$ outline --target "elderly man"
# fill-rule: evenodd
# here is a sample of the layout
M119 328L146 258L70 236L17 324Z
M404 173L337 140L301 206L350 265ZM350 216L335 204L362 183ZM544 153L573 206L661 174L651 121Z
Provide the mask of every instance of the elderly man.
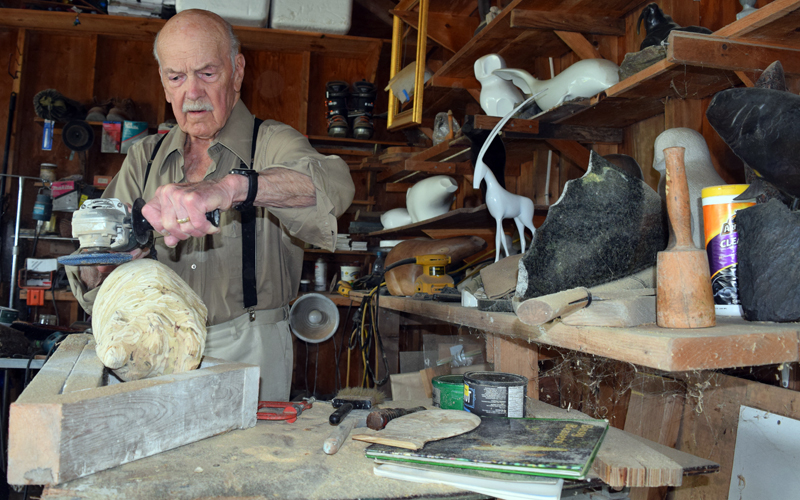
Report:
M154 51L167 101L171 104L178 126L161 138L152 135L131 148L122 167L103 194L130 203L140 197L149 200L141 212L158 232L155 243L158 260L172 268L202 297L210 312L205 355L256 364L261 366L260 400L288 400L293 362L292 339L288 324L288 303L297 293L304 254L296 239L330 249L335 247L337 219L351 203L355 189L347 166L339 157L319 155L299 132L286 125L269 119L256 128L253 117L239 98L246 64L230 25L214 13L188 9L171 18L156 37ZM113 268L95 267L70 268L71 289L89 313L99 284ZM222 211L219 229L207 221L204 214L218 208ZM140 250L134 250L134 259L146 256Z

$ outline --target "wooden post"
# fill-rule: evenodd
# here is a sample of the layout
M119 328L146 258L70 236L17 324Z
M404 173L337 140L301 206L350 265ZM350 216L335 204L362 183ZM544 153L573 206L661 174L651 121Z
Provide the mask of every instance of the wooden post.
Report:
M515 374L525 376L528 380L527 396L532 399L538 400L539 394L538 371L538 346L518 338L510 338L498 334L486 333L486 340L487 360L493 363L495 371Z

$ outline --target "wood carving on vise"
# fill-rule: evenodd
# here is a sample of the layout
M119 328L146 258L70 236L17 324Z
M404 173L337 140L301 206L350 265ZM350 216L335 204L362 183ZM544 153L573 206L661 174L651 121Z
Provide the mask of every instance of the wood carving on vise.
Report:
M128 381L193 370L199 366L204 350L206 336L207 308L197 294L172 270L154 259L140 259L121 265L109 275L100 287L93 310L92 327L96 343L96 352L101 361L123 381Z
M520 236L521 252L525 253L526 246L524 229L527 227L531 232L532 239L536 229L533 224L534 204L530 198L510 193L502 187L483 159L491 143L511 117L538 95L538 93L525 100L500 120L495 126L482 147L474 166L473 189L479 189L483 180L486 184L486 191L485 200L489 213L496 221L495 252L495 262L499 261L501 244L507 258L510 254L503 229L503 219L510 218L514 220Z
M650 3L644 8L637 21L637 35L640 34L640 28L643 21L647 35L640 45L640 51L650 46L665 45L670 31L678 31L691 32L705 34L712 34L711 30L707 28L698 26L692 26L682 27L678 24L668 15L666 15L656 3Z

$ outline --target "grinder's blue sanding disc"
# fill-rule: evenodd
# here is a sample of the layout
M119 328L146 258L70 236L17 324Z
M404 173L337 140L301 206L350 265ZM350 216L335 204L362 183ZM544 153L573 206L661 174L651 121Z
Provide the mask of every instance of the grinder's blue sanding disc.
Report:
M128 253L88 253L86 254L78 254L58 257L57 260L59 264L73 266L98 265L118 265L132 260L132 255Z

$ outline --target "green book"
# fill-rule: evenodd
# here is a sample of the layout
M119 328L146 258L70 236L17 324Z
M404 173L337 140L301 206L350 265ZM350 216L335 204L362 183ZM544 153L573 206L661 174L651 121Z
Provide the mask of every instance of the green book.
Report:
M482 417L481 424L473 430L461 435L428 443L418 451L378 444L371 444L365 451L368 458L424 464L434 464L451 467L476 469L577 479L584 479L601 444L608 427L608 422L604 420L582 420Z

